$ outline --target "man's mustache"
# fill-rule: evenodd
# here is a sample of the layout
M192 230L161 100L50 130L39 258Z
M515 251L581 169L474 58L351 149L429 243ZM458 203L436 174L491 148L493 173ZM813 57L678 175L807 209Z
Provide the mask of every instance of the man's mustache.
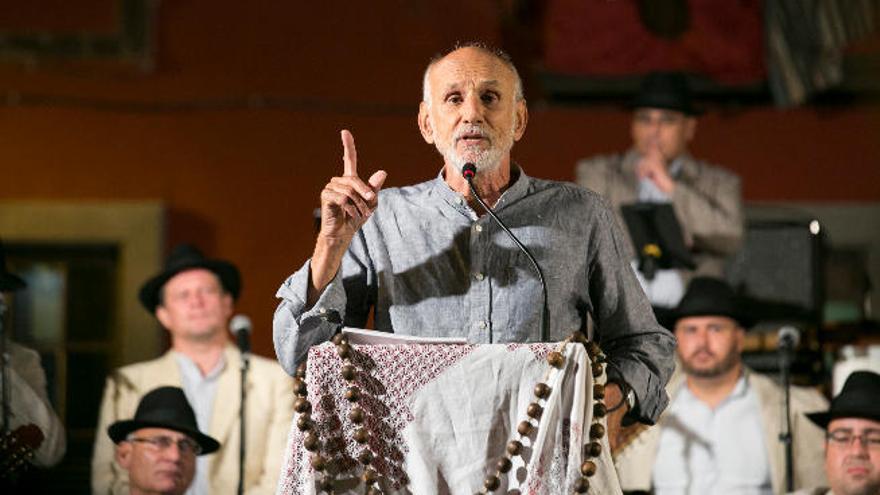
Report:
M699 354L703 353L709 356L710 357L716 357L716 355L711 351L707 348L701 348L696 350L689 355L689 358L693 358L697 356Z
M489 134L480 126L467 126L459 129L454 133L453 137L456 142L464 138L478 138L489 139Z

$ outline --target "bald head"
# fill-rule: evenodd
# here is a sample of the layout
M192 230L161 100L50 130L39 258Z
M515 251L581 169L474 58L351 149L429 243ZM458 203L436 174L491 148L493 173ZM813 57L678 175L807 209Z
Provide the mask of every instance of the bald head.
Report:
M456 44L452 49L433 57L430 61L423 75L423 102L429 106L431 105L431 80L430 75L433 68L448 58L453 57L463 51L471 51L475 50L487 55L497 63L501 65L511 72L515 81L515 97L517 101L524 100L524 93L521 79L515 66L510 56L505 52L499 49L493 48L481 42L469 42L462 44Z

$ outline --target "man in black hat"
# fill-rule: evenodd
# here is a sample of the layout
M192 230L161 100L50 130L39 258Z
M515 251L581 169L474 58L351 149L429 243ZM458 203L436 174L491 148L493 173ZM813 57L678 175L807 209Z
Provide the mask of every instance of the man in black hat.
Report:
M682 73L652 73L644 78L639 93L631 104L633 115L631 126L632 148L623 154L604 155L583 160L576 165L577 183L601 194L609 200L623 229L627 230L621 212L621 205L640 203L671 203L686 242L696 262L696 270L658 270L650 281L640 274L640 280L654 307L673 308L679 301L692 274L721 277L725 258L736 252L743 236L742 202L739 178L729 170L694 159L688 152L688 146L696 134L698 109L694 107L686 78ZM638 254L629 242L629 259L635 260Z
M158 359L119 368L107 381L99 419L99 430L121 418L131 417L139 401L149 390L165 385L182 387L194 410L199 427L224 443L216 454L200 458L190 494L233 494L238 485L241 366L241 353L229 340L228 323L241 287L240 276L236 267L227 261L207 258L193 246L181 245L174 249L161 272L150 279L141 288L139 298L144 307L154 314L170 335L171 349ZM248 396L246 411L247 430L244 487L248 494L274 493L284 453L286 438L293 415L292 380L274 360L251 355L246 387ZM92 487L94 493L124 493L127 483L126 474L114 462L113 445L102 434L96 438L92 467Z
M108 427L107 432L110 439L116 444L115 455L116 461L128 474L130 495L150 494L181 495L188 489L194 477L196 466L196 457L213 453L221 447L217 440L199 431L194 413L181 388L166 386L151 391L142 398L132 419L117 421Z
M779 439L782 411L783 389L772 380L745 367L740 359L746 331L753 323L728 284L719 279L696 276L678 306L673 310L671 325L677 339L677 369L667 388L671 401L656 427L643 432L621 451L616 459L622 486L626 491L653 490L654 494L679 493L751 493L780 494L785 492L785 463L784 446ZM791 387L791 410L794 462L794 483L796 487L815 486L823 481L821 452L814 447L822 439L822 431L804 418L803 413L823 408L827 401L815 390Z
M795 495L880 495L880 374L869 371L855 371L848 377L840 394L833 399L829 411L807 414L807 417L826 432L825 450L825 469L830 487L798 491Z
M16 472L27 464L45 468L53 466L61 461L66 449L66 438L64 426L52 406L47 393L47 381L39 353L12 340L10 328L4 327L8 296L17 291L25 289L27 284L21 277L7 270L4 245L0 241L0 340L0 386L3 390L0 419L0 458L17 467ZM0 480L13 473L0 471ZM21 456L21 463L13 462L13 456Z

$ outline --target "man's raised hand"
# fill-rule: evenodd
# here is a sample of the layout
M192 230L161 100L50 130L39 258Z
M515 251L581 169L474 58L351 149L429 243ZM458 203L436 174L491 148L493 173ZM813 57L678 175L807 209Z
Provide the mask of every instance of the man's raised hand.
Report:
M365 183L357 174L357 152L352 134L347 130L341 130L341 137L344 151L343 158L344 171L342 177L333 177L321 193L321 227L319 235L329 239L341 240L347 244L375 209L378 203L378 194L387 176L386 172L381 170L376 172Z
M311 307L339 270L345 252L354 236L378 205L378 194L387 176L386 172L381 170L376 172L364 183L357 174L357 155L353 135L347 130L341 130L341 136L343 147L343 176L333 177L321 193L321 227L310 264L311 282L308 292L308 306Z

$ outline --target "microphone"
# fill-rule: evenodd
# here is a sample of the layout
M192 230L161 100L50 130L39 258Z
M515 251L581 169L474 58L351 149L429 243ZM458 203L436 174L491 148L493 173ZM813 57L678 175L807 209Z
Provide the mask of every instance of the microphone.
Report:
M238 314L233 317L230 322L229 327L231 331L236 337L237 344L242 354L248 354L251 352L250 339L250 335L252 328L252 323L249 317L242 314Z
M477 169L475 164L469 162L464 164L461 170L462 177L467 181L471 192L478 203L494 220L524 254L528 258L537 274L542 288L543 300L541 324L541 342L549 342L549 314L547 288L542 271L534 257L530 252L481 198L473 184Z
M796 327L790 326L783 326L777 331L778 341L777 347L781 351L793 351L798 345L800 341L800 332Z

